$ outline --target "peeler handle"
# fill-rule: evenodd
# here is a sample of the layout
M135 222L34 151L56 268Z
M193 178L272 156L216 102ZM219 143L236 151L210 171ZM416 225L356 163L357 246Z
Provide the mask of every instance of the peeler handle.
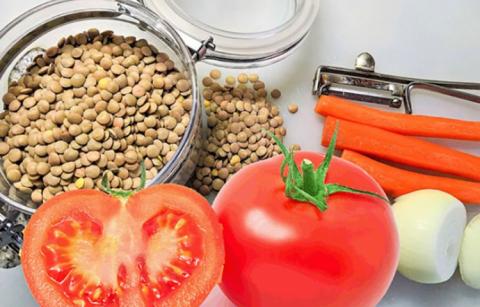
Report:
M438 84L421 82L412 82L406 86L404 94L405 98L405 105L410 107L410 111L412 105L411 98L412 92L417 89L420 89L441 94L460 99L465 100L479 104L480 104L480 96L476 95L463 91L458 90L451 87L446 87L448 86ZM472 88L478 90L480 86L477 83L477 88Z

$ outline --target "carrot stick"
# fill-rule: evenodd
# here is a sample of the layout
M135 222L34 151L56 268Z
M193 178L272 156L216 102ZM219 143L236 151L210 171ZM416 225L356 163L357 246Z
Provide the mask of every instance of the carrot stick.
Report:
M401 135L381 129L334 118L327 116L323 130L322 145L328 146L338 120L339 126L336 147L340 149L348 149L377 157L411 166L422 168L473 179L480 180L480 158L472 155L412 137Z
M435 189L444 191L454 196L463 202L473 204L480 204L480 183L449 178L427 175L401 169L390 166L376 161L353 151L345 150L341 157L361 167L368 173L380 184L387 194L397 197L407 193L422 189Z
M333 96L328 96L322 95L318 100L315 111L325 116L330 116L380 128L401 134L407 135L433 137L466 140L480 140L480 122L468 121L446 118L430 116L402 114L383 111L360 105L351 101Z

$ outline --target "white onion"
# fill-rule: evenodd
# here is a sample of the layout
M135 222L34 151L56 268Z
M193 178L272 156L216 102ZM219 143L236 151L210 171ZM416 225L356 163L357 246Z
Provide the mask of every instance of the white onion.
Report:
M397 198L393 206L393 210L399 233L400 243L400 258L398 270L405 277L418 282L431 284L444 282L454 274L457 264L460 251L462 238L466 223L466 211L464 205L459 200L447 193L436 190L421 190L409 193Z
M463 281L469 286L480 290L480 215L477 215L470 221L465 230L461 250L459 261L460 271Z

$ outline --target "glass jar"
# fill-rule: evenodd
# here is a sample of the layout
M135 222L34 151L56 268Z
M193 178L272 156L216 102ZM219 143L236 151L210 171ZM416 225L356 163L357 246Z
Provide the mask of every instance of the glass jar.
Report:
M0 33L0 93L5 94L11 77L31 50L40 48L45 49L55 45L60 38L96 27L101 31L112 30L116 34L146 39L151 45L168 54L175 63L177 68L184 73L191 83L192 101L191 120L173 157L148 184L167 182L185 183L191 175L196 165L197 149L199 145L202 109L195 67L195 61L202 59L213 64L231 67L252 67L270 64L283 58L292 52L306 36L318 10L319 4L318 0L282 0L286 14L277 20L279 24L253 28L243 33L233 29L221 29L221 25L209 24L208 20L192 16L195 12L191 10L187 0L180 1L166 0L145 0L138 2L123 0L55 0L36 7L20 16L4 28ZM28 196L18 192L7 180L4 172L0 168L0 200L9 207L24 213L31 214L36 211ZM199 1L205 5L214 7L223 1ZM278 7L279 2L274 1L269 4Z

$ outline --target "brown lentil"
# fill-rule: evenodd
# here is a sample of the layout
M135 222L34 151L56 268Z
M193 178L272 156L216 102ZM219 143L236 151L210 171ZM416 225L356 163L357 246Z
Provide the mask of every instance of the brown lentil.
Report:
M221 77L221 73L218 69L214 69L210 71L210 76L211 78L216 80L220 78Z
M298 105L294 103L292 103L288 105L288 111L291 113L296 113L298 110Z
M281 97L281 93L280 90L276 89L274 89L273 91L272 89L271 96L273 99L277 99Z

